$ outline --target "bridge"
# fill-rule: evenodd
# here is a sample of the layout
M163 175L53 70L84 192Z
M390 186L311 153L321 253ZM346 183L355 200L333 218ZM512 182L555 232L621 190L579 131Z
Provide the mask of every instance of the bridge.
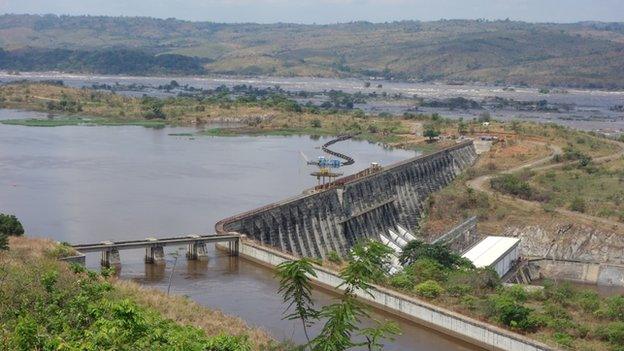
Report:
M241 235L233 233L210 235L189 235L181 237L159 238L147 238L142 240L120 241L115 242L111 241L104 241L92 244L87 244L71 245L75 250L82 254L94 252L101 252L101 265L105 267L121 265L119 251L124 250L145 248L145 262L157 264L164 263L165 259L164 254L164 246L174 246L187 245L186 257L190 260L202 260L207 259L207 253L205 245L209 243L228 243L228 253L233 256L238 256Z

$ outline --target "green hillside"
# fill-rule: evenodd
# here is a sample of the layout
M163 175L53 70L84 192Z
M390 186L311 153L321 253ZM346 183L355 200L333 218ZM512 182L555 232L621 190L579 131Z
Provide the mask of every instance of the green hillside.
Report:
M388 78L416 80L474 81L537 85L556 85L613 88L624 88L624 23L535 24L506 21L443 20L434 22L420 22L410 21L376 24L364 22L330 25L267 24L225 24L144 18L72 16L0 15L0 44L4 51L0 54L0 69L41 70L57 69L67 71L142 74L164 73L181 74L226 74L341 77L352 76L358 77L381 76ZM145 62L148 68L131 65L125 71L119 62L129 55L116 55L120 49L137 56L148 55L151 59L137 59L132 61ZM190 56L194 58L177 65L171 64L171 59L182 58L174 55ZM38 59L24 60L24 56L34 56ZM164 53L168 59L158 59ZM45 60L48 51L50 60Z

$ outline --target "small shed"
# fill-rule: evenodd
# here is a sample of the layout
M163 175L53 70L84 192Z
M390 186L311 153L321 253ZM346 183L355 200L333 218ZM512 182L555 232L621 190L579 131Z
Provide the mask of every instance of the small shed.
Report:
M469 260L478 268L491 267L502 277L511 269L513 264L519 258L519 247L520 239L516 238L496 236L488 236L464 253L462 257Z

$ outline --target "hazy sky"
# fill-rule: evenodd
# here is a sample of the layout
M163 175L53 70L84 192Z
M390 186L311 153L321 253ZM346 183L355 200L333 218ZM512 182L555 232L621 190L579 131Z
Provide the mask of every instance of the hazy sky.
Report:
M330 23L363 20L378 22L409 19L424 20L449 19L453 18L472 19L478 18L523 20L533 22L571 22L587 20L612 21L624 21L624 0L435 0L431 1L419 0L0 0L0 13L37 13L109 15L146 16L165 18L171 17L199 21L232 22L262 22Z

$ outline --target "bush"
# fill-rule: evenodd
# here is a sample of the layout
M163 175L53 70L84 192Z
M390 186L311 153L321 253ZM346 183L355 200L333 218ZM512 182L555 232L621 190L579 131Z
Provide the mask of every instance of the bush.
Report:
M3 234L7 236L20 236L24 234L24 229L22 225L15 215L0 214L0 234Z
M596 331L596 333L601 340L607 341L616 347L620 347L614 350L622 350L622 345L624 345L624 322L615 322L609 324L605 326L599 327Z
M570 335L566 333L558 332L553 335L555 342L561 346L568 348L571 348L574 340L571 335Z
M517 175L511 174L505 174L491 179L491 186L496 190L513 195L518 196L524 199L531 199L533 192L528 182L521 180Z
M5 234L1 233L0 234L0 250L7 250L8 248L8 238Z
M575 197L572 201L569 208L573 211L583 213L586 211L586 204L584 199L580 197Z
M408 243L403 249L400 259L401 264L405 266L410 265L421 259L429 258L437 262L447 268L451 268L464 267L473 268L472 264L467 260L463 258L459 255L451 251L447 246L440 244L429 244L419 240L415 240Z
M617 321L624 322L624 295L620 295L618 296L613 296L608 298L606 302L606 313L608 317Z
M424 131L423 134L424 137L428 138L429 141L433 141L434 139L440 135L440 132L432 127L433 126L426 126Z
M222 334L218 336L214 337L207 342L206 350L213 351L251 351L252 349L247 336L235 336Z
M524 289L521 285L515 285L511 287L509 287L504 289L504 294L508 296L514 300L520 302L524 302L527 300L528 296L527 292Z
M562 284L556 285L551 281L548 280L544 282L544 293L547 299L557 303L563 304L567 304L571 301L574 296L574 291L571 285L567 282Z
M330 253L329 251L327 258L330 262L338 264L342 263L342 259L339 254L335 251L331 251Z
M444 292L444 290L437 281L429 280L424 282L417 285L414 290L416 294L422 297L429 298L431 299L436 298Z
M320 119L312 119L310 123L313 128L321 128L322 124Z
M391 277L389 283L393 287L405 290L412 290L415 285L415 281L414 277L410 274L404 271L396 274Z
M418 259L415 263L405 269L409 271L416 280L422 282L431 280L433 281L442 282L446 280L447 275L445 269L445 267L436 261L430 258L424 258Z
M532 315L533 310L518 303L509 296L503 295L493 295L488 299L489 309L489 315L495 318L502 324L513 329L530 332L536 331L543 324L539 319Z
M587 290L580 293L578 299L578 303L582 310L588 313L595 313L600 307L600 300L599 296L595 291Z

